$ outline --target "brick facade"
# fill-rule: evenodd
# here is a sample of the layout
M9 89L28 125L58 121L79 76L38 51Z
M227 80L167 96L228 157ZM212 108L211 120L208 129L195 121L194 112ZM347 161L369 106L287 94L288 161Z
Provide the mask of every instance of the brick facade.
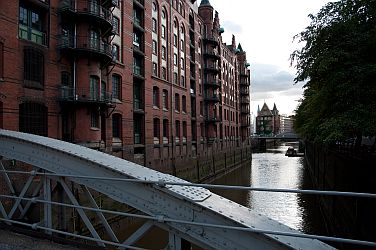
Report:
M250 126L249 97L250 73L245 53L233 38L231 45L226 45L222 40L219 15L207 0L199 4L194 1L92 0L17 0L17 1L0 1L0 128L34 133L64 140L101 150L155 169L174 174L181 172L196 157L212 155L249 146Z

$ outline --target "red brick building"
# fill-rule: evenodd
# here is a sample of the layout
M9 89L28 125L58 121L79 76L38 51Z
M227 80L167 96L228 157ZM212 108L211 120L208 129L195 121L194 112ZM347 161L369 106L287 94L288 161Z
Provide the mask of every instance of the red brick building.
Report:
M235 37L229 46L222 41L219 16L207 0L203 0L199 6L196 1L92 0L18 0L0 2L0 128L27 132L56 138L104 151L144 165L175 174L194 157L222 152L235 147L247 147L250 130L249 94L250 76L246 55L240 45L236 46Z

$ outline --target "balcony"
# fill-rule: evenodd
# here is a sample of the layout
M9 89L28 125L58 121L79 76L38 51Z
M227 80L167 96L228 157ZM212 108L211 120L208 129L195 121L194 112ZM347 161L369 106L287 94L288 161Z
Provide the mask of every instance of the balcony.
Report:
M221 122L221 121L220 117L216 116L206 115L205 118L205 122L210 123L212 123Z
M78 0L77 1L73 0L65 0L60 2L59 11L65 20L70 20L75 21L80 18L88 23L97 25L105 31L112 30L113 28L113 17L112 12L100 5L90 1Z
M68 86L64 85L60 86L60 100L61 102L70 103L80 103L95 104L112 105L112 93L110 92L101 91L88 88L75 88Z
M239 73L239 76L242 78L248 78L249 77L248 73L249 72L245 70L241 70Z
M207 43L213 44L218 46L219 42L218 41L214 36L210 35L207 35L203 37L203 41Z
M205 57L217 59L217 60L220 59L220 55L216 52L214 51L206 50L203 52L203 56Z
M209 95L206 95L204 99L205 101L212 102L220 102L220 98L219 95L213 94Z
M249 96L249 88L241 88L240 93L241 96Z
M34 5L44 9L47 10L49 9L50 0L29 0L27 1Z
M190 91L191 98L192 97L196 97L196 91L195 90L191 88Z
M96 39L85 36L74 36L64 35L59 37L58 44L58 48L62 50L67 52L67 55L73 56L80 55L84 55L96 58L107 63L113 60L112 49L111 44L104 42L100 39Z
M241 103L248 104L250 103L250 99L249 96L245 96L247 97L241 97Z
M207 81L203 82L205 83L205 86L212 87L216 89L221 87L221 86L220 82L214 80L212 81Z
M208 64L204 65L204 71L213 73L218 74L220 71L216 65L211 65Z
M241 113L242 115L246 115L250 114L250 110L248 106L247 108L242 107L241 109Z
M241 79L239 84L242 86L249 86L250 85L248 79L248 75L247 77L246 75L247 79Z

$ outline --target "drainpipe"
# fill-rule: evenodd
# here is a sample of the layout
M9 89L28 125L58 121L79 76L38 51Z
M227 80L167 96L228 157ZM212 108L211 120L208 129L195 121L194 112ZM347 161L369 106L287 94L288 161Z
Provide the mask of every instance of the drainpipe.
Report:
M174 152L174 140L173 127L175 123L174 122L174 112L175 106L173 98L174 98L173 87L173 83L174 82L170 81L171 90L170 92L171 94L171 121L170 131L171 135L171 143L172 163L172 172L175 177L176 175L175 157ZM167 37L171 40L166 42L168 42L172 41L171 37L173 36L173 31L172 26L173 20L172 9L172 4L170 1L170 18L169 22L170 30L170 36ZM171 80L172 75L173 77L173 68L171 65L171 60L168 60L167 66L170 65L170 80ZM173 47L171 43L170 44L170 56L174 55L173 54ZM179 45L179 40L178 43Z

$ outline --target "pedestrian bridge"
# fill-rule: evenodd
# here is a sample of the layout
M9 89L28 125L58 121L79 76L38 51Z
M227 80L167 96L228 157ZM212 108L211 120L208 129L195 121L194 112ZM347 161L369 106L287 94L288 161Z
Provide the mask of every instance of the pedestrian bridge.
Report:
M73 144L49 138L14 131L0 130L0 224L26 227L50 235L62 235L71 239L90 241L102 247L116 246L120 249L141 249L134 244L155 226L168 232L168 241L164 249L181 249L184 244L192 244L205 249L334 249L328 245L281 224L267 217L215 194L204 188L167 174L162 173L104 153ZM141 218L145 223L125 238L121 238L108 220L110 215ZM62 227L58 220L65 217L61 213L68 209L74 210L81 220L86 229L86 234L81 234ZM93 193L102 194L118 202L133 208L132 212L104 210L93 197ZM41 208L40 218L28 219L28 210L37 205ZM87 203L83 204L72 189L73 185L79 186ZM93 213L104 229L101 234L97 229L88 216ZM23 170L7 167L5 163L20 162L25 166ZM57 200L54 196L54 191L59 187L67 199ZM11 178L15 174L18 178ZM66 209L57 209L62 206Z

